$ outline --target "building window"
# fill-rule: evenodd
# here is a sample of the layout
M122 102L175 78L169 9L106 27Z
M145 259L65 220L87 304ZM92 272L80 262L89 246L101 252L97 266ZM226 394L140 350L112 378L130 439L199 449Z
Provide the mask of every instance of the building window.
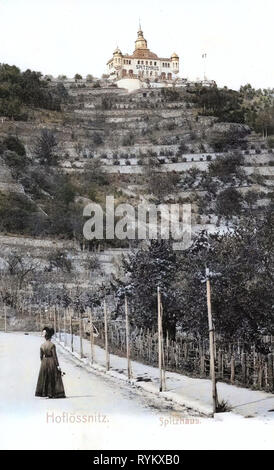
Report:
M140 60L139 59L137 63L140 64Z
M170 67L170 63L168 63L168 67Z
M128 63L131 64L131 60L129 60Z
M157 62L154 62L154 66L158 65L157 64Z

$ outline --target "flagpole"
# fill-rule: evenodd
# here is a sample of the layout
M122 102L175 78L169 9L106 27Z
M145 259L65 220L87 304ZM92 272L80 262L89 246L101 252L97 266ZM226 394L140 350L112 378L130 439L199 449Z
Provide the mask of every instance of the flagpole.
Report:
M204 70L204 80L206 80L206 63L207 53L203 53L202 56L202 57L204 60L204 68L203 66Z

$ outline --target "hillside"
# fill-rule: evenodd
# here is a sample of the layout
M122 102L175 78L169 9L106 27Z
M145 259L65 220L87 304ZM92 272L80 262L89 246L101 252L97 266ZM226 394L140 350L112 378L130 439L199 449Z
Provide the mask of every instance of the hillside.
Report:
M15 136L25 145L27 159L25 165L11 162L8 156L2 164L1 188L4 193L9 187L12 192L25 192L41 211L52 217L49 199L67 204L89 200L104 202L105 194L114 194L117 202L129 200L135 205L144 199L173 202L193 202L194 221L202 225L222 222L222 216L244 215L251 205L254 209L266 204L273 197L273 140L254 132L246 123L244 116L248 115L246 102L237 92L221 91L217 107L212 105L212 91L192 88L145 89L132 93L110 86L106 81L94 82L58 80L49 83L49 88L54 90L62 84L67 94L60 111L32 109L31 117L26 121L12 121L6 118L2 118L0 138ZM45 169L45 165L40 165L34 150L35 144L45 129L52 134L56 144L55 152L58 156L58 164ZM231 188L237 191L238 211L229 214L229 207L219 207L218 198L226 199L223 191L231 192ZM71 238L73 230L70 223L68 229L52 231L49 227L40 229L41 235L46 232ZM12 174L6 180L7 162ZM30 226L26 233L35 234ZM229 122L231 118L237 118L237 122ZM48 173L53 174L48 182Z
M128 202L134 206L144 202L167 203L191 203L192 215L192 231L198 233L205 229L212 233L219 229L223 232L230 226L262 216L273 203L274 163L273 126L273 94L270 90L254 91L248 86L237 92L231 90L194 86L138 90L132 93L109 84L106 79L89 81L60 79L46 80L41 89L52 100L38 100L39 107L34 102L22 101L25 115L0 117L0 188L1 242L2 247L1 270L9 274L1 284L2 297L11 306L17 305L18 299L17 291L18 287L26 301L39 305L77 295L87 289L92 297L98 284L107 283L113 274L119 277L121 254L129 251L137 243L129 240L94 240L90 242L83 239L83 207L89 202L98 202L105 208L105 195L114 195L116 205ZM262 113L267 114L262 121Z

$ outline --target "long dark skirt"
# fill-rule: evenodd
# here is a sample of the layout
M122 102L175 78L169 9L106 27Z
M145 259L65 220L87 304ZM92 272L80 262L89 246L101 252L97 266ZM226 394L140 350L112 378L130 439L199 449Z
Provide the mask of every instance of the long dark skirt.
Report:
M41 360L41 364L38 379L35 396L41 397L60 398L65 398L65 393L61 373L57 368L53 357L45 357Z

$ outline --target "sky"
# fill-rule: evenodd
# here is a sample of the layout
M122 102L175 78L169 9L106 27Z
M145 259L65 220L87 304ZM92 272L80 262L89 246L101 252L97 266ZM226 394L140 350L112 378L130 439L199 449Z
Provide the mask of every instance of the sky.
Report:
M133 53L140 17L142 29L150 50L162 57L169 57L175 51L180 57L180 77L194 79L203 77L205 68L207 78L215 80L219 86L227 86L236 90L242 85L249 83L256 88L274 88L274 0L78 0L0 0L0 62L18 66L21 70L30 69L55 76L62 74L73 77L77 72L84 76L88 74L98 77L107 72L106 65L117 45L125 53ZM206 64L202 57L203 53L207 53Z

